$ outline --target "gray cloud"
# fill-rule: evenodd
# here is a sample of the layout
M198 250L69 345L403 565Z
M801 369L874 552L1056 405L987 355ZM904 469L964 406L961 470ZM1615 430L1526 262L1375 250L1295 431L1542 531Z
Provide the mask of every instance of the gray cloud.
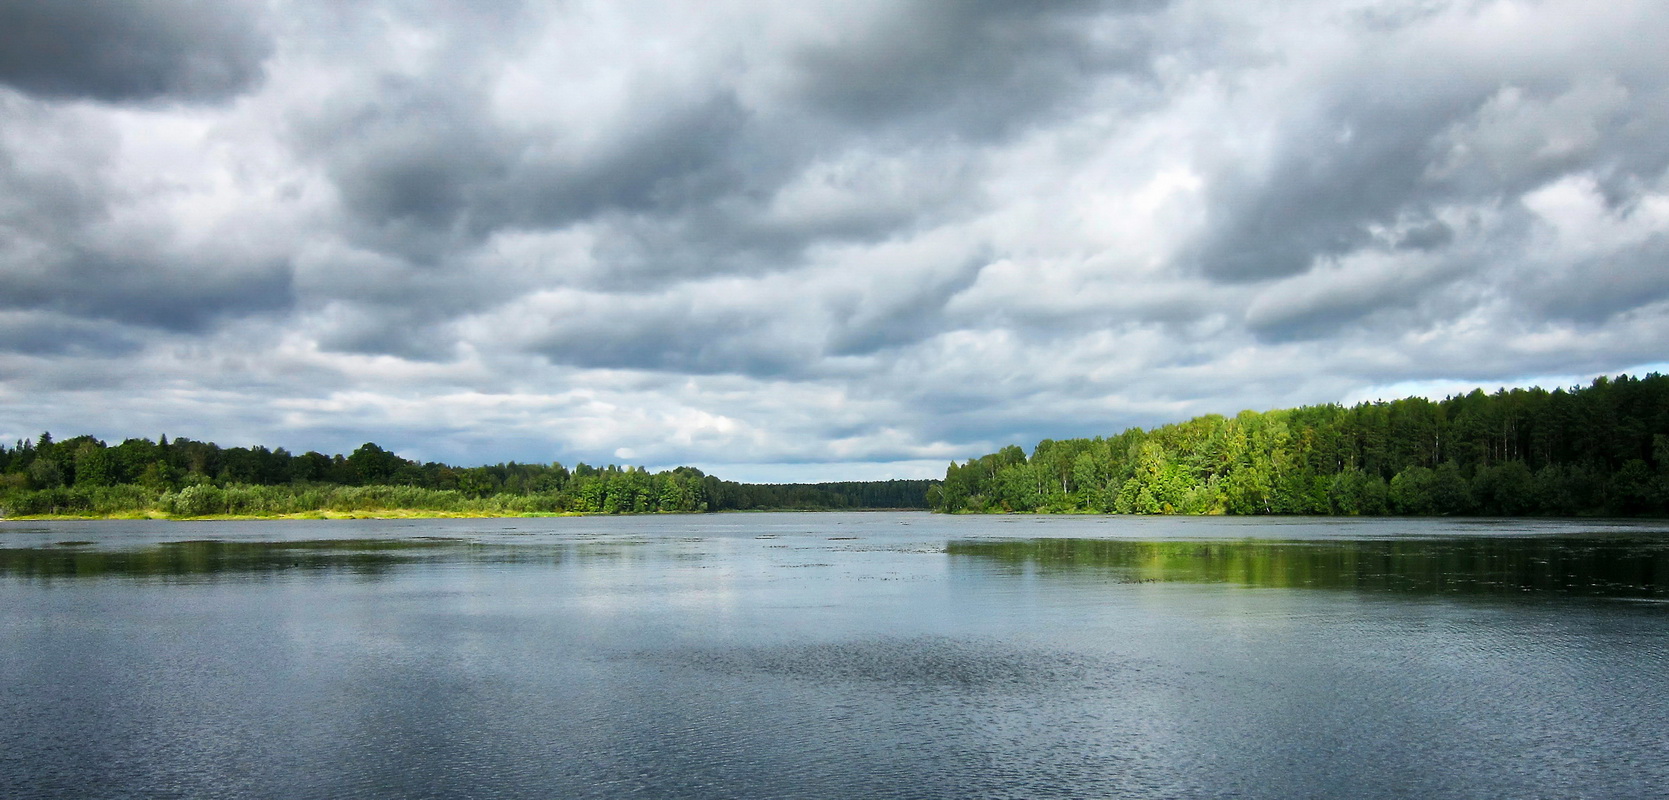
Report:
M1114 3L1072 1L1043 4L921 0L893 5L860 30L834 40L808 44L794 53L800 97L808 106L845 122L866 127L931 122L937 135L948 133L979 139L1005 135L1034 123L1055 104L1077 104L1088 81L1107 72L1145 70L1147 51L1142 29L1125 18L1162 9L1164 2ZM1118 22L1111 37L1094 37L1097 23Z
M742 146L746 112L727 95L700 98L686 107L669 109L608 145L568 163L542 163L527 158L533 163L490 197L484 226L536 227L556 226L608 212L628 214L679 214L700 208L745 186L745 172L739 163L749 155Z
M1370 225L1393 223L1399 214L1428 215L1430 203L1447 199L1440 193L1420 191L1431 155L1431 141L1473 99L1431 98L1421 105L1401 105L1377 100L1381 93L1372 87L1351 87L1362 92L1281 132L1281 147L1267 171L1254 175L1229 172L1213 205L1216 227L1202 242L1197 262L1206 274L1223 280L1251 280L1286 276L1309 269L1317 259L1348 253L1373 241Z
M1419 231L1405 230L1394 246L1428 248L1451 241L1431 216L1440 206L1510 201L1567 172L1590 171L1623 203L1669 167L1669 151L1660 138L1641 135L1663 121L1664 77L1659 63L1625 45L1608 75L1571 56L1530 63L1479 64L1474 54L1454 53L1455 65L1444 72L1413 59L1389 63L1373 53L1315 89L1322 95L1295 104L1295 113L1277 111L1272 150L1265 163L1224 165L1211 200L1211 226L1191 256L1207 276L1230 281L1277 278L1308 270L1323 260L1385 242L1375 229L1422 221ZM1603 34L1577 26L1570 35L1597 48L1605 46ZM1403 21L1432 24L1429 11ZM1661 12L1639 21L1664 25Z
M6 233L0 244L15 259L31 249L52 247L70 238L75 229L102 216L107 209L109 188L103 173L109 168L117 136L110 126L59 114L19 96L0 91L0 116L8 123L0 129L0 227Z
M353 242L419 263L435 264L465 255L498 231L553 230L592 221L620 228L617 262L645 273L700 273L735 269L751 249L776 253L797 244L749 222L756 210L748 198L768 190L750 159L759 158L745 129L747 113L725 92L674 100L672 106L648 109L599 140L570 150L551 144L562 137L561 129L513 130L495 122L478 86L405 79L385 81L311 111L297 126L299 147L321 163L342 199ZM705 252L699 263L682 265L693 249Z
M1516 289L1527 297L1527 306L1550 318L1592 325L1598 325L1615 316L1657 303L1669 297L1669 233L1657 233L1625 251L1554 268Z
M1122 39L1095 42L1084 24L1111 7L1116 19L1161 5L1069 3L1022 9L1008 4L921 2L887 6L843 45L815 43L789 48L793 90L776 106L750 107L722 82L697 82L635 109L614 124L592 119L543 119L537 126L507 126L486 102L492 90L490 68L480 66L481 55L442 48L456 60L427 62L417 77L392 76L348 86L297 121L298 145L323 162L369 244L413 258L433 257L451 244L473 245L496 230L552 228L605 217L627 228L622 249L649 249L635 257L646 272L685 274L770 268L792 259L809 243L834 235L873 240L914 222L917 215L853 215L818 222L773 218L769 199L833 154L917 147L917 143L876 129L881 121L931 119L932 130L914 134L975 139L1033 123L1100 74L1141 66L1140 47ZM813 123L795 108L802 105L842 123L834 129ZM579 147L563 144L578 132L596 131ZM565 92L559 75L549 88L558 98Z
M828 339L825 354L831 356L858 356L875 354L879 351L911 345L938 333L946 327L944 308L950 299L970 287L989 260L988 254L980 253L934 273L924 272L923 279L904 281L879 281L871 292L847 299L836 307L837 326Z
M58 113L16 96L0 96L0 109L13 124L0 135L0 275L7 285L0 297L0 309L49 311L77 318L111 321L168 331L201 331L220 319L285 310L291 304L290 269L284 258L233 242L212 241L190 247L178 242L177 220L157 225L130 219L135 209L160 201L166 189L124 187L114 176L123 138L116 126L87 123L85 115L73 112ZM74 321L62 321L59 327L79 329Z
M869 477L1042 438L1100 434L1207 413L1330 401L1434 381L1512 381L1649 367L1669 334L1669 78L1660 53L1669 15L1660 2L1621 0L1599 15L1574 0L1380 3L1358 12L1317 0L1271 9L1226 2L959 2L523 4L473 3L0 3L0 440L51 429L119 436L158 430L306 448L375 441L428 457L470 462L508 458L704 464L847 464Z
M16 281L0 307L48 309L82 317L109 320L177 332L198 332L219 319L282 310L292 305L291 274L286 263L248 262L238 264L235 272L216 262L177 263L145 255L125 257L101 252L71 253L67 259L50 264L44 274Z
M86 0L74 3L3 0L0 4L0 81L30 93L47 97L81 97L110 102L145 101L166 98L194 101L220 100L248 89L262 76L262 63L271 50L258 7L248 3L193 0Z
M64 318L46 312L0 313L0 350L32 356L62 356L69 355L102 357L127 355L141 351L143 344L117 326Z

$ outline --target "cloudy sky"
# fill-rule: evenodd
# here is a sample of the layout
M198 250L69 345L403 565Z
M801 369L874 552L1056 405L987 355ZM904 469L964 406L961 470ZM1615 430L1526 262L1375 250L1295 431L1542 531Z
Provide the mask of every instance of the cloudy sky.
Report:
M944 464L1013 443L1104 434L1214 413L1532 383L1563 385L1600 374L1664 369L1669 325L1669 5L1659 0L1114 0L1110 2L501 0L0 0L0 440L89 433L111 441L158 434L340 453L371 440L418 460L691 464L742 481L942 476Z

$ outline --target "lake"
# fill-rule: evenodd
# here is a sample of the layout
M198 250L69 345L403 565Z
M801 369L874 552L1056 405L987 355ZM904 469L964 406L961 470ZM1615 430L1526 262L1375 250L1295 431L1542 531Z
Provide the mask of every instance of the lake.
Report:
M1311 798L1659 798L1669 784L1669 524L1662 521L1046 517L828 513L460 520L211 522L92 521L0 523L0 780L7 798L1050 798Z

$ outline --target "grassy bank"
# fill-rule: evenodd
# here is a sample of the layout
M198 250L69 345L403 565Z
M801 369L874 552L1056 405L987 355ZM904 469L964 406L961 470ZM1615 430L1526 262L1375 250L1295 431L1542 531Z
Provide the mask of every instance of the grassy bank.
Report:
M214 514L194 516L179 516L156 510L124 511L106 514L35 514L0 517L0 523L18 521L157 520L185 521L292 520L414 519L454 519L531 518L586 516L584 512L535 512L449 511L415 509L380 509L352 511L322 510L265 514Z
M146 519L419 518L551 516L601 510L577 505L569 495L553 492L476 496L456 490L439 490L408 486L346 486L322 484L296 484L276 486L199 484L173 490L134 486L72 487L32 491L12 491L0 500L0 510L6 519ZM628 510L657 511L654 507Z

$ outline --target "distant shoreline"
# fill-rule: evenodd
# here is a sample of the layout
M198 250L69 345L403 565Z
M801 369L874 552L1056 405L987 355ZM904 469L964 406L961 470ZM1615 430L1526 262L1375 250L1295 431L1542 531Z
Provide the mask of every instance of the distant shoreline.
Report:
M772 513L930 513L928 509L910 508L825 509L782 508L778 509L740 509L711 512L694 511L608 512L462 512L407 509L391 509L372 511L314 511L265 515L231 514L196 516L175 516L160 512L138 512L101 515L69 515L61 514L0 516L0 523L46 521L124 521L147 520L183 522L288 520L387 520L410 519L495 519L587 517L690 516Z

